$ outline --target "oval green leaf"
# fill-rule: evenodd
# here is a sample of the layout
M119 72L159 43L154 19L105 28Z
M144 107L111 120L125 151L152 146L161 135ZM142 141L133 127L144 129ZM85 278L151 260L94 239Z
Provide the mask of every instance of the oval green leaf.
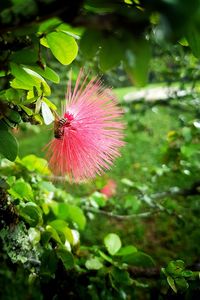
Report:
M155 264L151 256L150 256L145 253L139 251L128 255L124 256L123 255L122 262L132 265L140 267L151 267L155 266Z
M117 253L121 247L121 241L118 235L113 233L111 233L107 235L104 239L104 243L106 247L108 252L109 252L109 254L113 255Z
M40 207L36 205L36 204L32 202L28 202L28 203L21 205L19 212L21 217L32 227L34 227L38 225L38 224L42 224L42 213Z
M30 69L34 71L43 77L55 83L59 83L60 81L59 75L53 70L51 68L47 67L44 68L46 69L43 69L37 66L29 66L29 70Z
M68 65L69 64L76 58L78 51L78 47L76 42L74 38L62 32L50 32L46 37L47 42L53 54L58 61L64 65Z
M16 159L18 152L18 143L16 139L9 131L2 129L0 129L0 142L1 140L0 147L0 154L1 154L6 158L11 161L13 161Z
M86 268L89 270L98 270L102 268L103 266L103 265L100 260L101 259L97 257L93 257L93 258L88 259L85 264Z

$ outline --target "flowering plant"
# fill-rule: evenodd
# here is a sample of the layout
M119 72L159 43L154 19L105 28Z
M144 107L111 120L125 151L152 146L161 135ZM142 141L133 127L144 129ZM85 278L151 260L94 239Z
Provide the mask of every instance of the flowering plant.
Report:
M55 133L55 137L47 146L47 157L49 161L49 165L55 175L68 175L70 181L78 182L87 180L101 174L113 164L113 160L120 155L119 149L124 145L123 138L123 133L124 125L122 121L122 117L123 111L117 103L116 97L114 96L109 88L105 88L99 78L93 78L87 83L87 75L81 84L84 72L81 69L73 91L71 85L71 80L69 80L66 98L66 104L62 113L62 118L56 120Z

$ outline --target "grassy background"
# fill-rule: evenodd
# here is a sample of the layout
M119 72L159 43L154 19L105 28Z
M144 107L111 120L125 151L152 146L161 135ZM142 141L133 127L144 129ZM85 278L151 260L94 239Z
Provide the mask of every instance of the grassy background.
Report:
M165 191L172 186L187 186L189 180L187 175L178 173L172 170L166 175L154 177L161 170L164 163L163 156L163 152L166 146L168 132L176 130L180 127L180 122L176 111L168 106L162 106L156 105L152 107L146 107L142 104L125 103L124 98L126 94L136 90L131 87L127 87L114 90L118 97L121 104L124 108L125 113L124 118L126 123L125 138L126 144L122 150L122 156L117 159L115 164L109 172L93 181L86 184L76 185L71 185L67 182L59 183L66 191L78 197L84 201L84 197L90 195L94 192L100 190L110 178L116 181L117 188L116 195L112 198L108 200L105 209L114 213L123 214L128 214L144 212L150 209L147 205L138 200L138 190L130 187L123 183L124 178L129 180L136 186L143 187L145 192L148 194ZM186 211L190 220L189 223L182 223L174 215L160 214L147 219L136 219L120 222L114 219L103 216L88 220L86 229L82 235L83 242L87 244L101 244L106 233L115 232L120 235L124 244L132 244L152 255L161 265L166 263L172 259L181 258L192 262L197 252L198 243L195 241L200 238L195 221L190 213L192 205L196 205L194 199L188 204L181 199L172 199L168 197L160 202L169 209L182 212ZM53 125L47 126L41 126L38 131L38 127L30 126L31 129L18 132L18 138L20 145L20 149L19 156L22 157L29 154L35 154L41 157L45 157L44 147L53 136Z

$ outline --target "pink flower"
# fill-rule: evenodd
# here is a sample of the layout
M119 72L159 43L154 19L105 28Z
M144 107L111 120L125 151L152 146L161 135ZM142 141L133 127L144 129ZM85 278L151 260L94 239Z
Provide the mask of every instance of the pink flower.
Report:
M73 91L71 87L71 80L69 81L66 99L66 105L64 109L63 116L57 123L55 137L47 146L47 156L50 168L55 175L68 175L70 181L79 182L93 178L97 175L101 175L105 170L110 169L114 159L120 155L119 148L124 145L123 138L123 131L124 125L121 119L123 113L110 89L104 87L99 78L93 78L86 84L87 77L80 83L83 77L83 72L81 69Z
M117 185L115 181L111 179L109 179L106 184L106 185L99 191L103 194L108 198L110 198L116 194L116 191Z

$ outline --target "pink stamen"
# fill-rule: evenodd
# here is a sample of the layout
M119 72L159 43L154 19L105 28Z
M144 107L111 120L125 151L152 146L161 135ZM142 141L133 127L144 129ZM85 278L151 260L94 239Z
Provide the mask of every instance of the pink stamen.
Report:
M110 89L104 87L98 78L93 78L87 84L85 77L82 84L80 84L84 72L81 70L76 83L74 91L71 88L71 80L68 84L67 97L65 109L63 116L68 122L63 126L64 128L62 139L53 139L47 146L47 157L49 160L49 165L54 174L63 176L68 175L70 181L79 182L93 178L97 175L101 175L106 170L110 168L114 161L120 154L119 150L124 145L123 138L124 123L122 121L123 110L117 105L117 101Z

